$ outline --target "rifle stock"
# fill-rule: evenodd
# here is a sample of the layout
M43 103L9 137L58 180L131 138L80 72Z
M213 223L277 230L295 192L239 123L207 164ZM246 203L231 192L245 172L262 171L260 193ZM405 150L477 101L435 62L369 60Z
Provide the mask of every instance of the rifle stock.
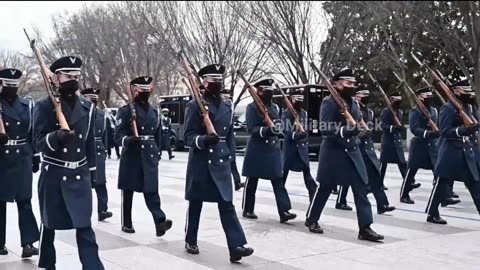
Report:
M405 81L400 78L394 71L393 73L394 75L399 82L405 86L413 98L417 106L425 117L427 118L428 124L432 130L438 132L439 130L436 124L434 123L430 114L426 108L423 103L416 95L416 94Z
M268 126L267 127L271 128L275 127L273 122L270 118L268 114L268 112L264 104L258 95L255 88L248 81L240 71L236 71L239 76L244 82L257 107L260 113L263 118L264 123Z
M441 91L453 105L457 111L464 125L470 126L477 122L472 120L465 112L462 105L452 93L449 88L439 77L434 71L421 61L411 52L412 59L413 58L421 68L424 67L430 72L433 84L433 85L437 91Z
M349 125L353 126L358 125L356 121L351 115L348 111L346 105L341 98L338 93L331 84L327 77L319 70L313 62L311 62L310 66L311 65L312 69L316 71L324 81L325 85L330 93L335 102L339 108L340 112L344 117Z
M275 84L275 85L277 89L282 95L287 106L287 108L292 115L294 120L295 128L296 131L299 132L304 133L305 131L299 119L299 117L296 111L288 98L283 91L278 85L279 84Z
M68 123L63 113L59 97L58 90L59 87L58 82L54 76L46 65L43 58L38 49L35 45L35 40L31 40L25 28L24 32L26 36L32 50L40 66L41 73L47 93L54 107L56 115L59 125L61 129L70 130Z
M2 112L3 112L1 101L0 102L0 134L6 134L5 126L4 125Z
M202 96L198 82L198 77L194 73L190 66L188 61L181 51L179 55L182 67L187 74L188 79L190 84L190 87L187 86L191 92L192 96L195 100L199 107L199 108L203 123L207 131L207 134L212 135L216 135L217 133L210 118L208 113L208 109L205 105L205 101L203 100ZM186 83L184 79L182 80Z
M139 137L139 134L136 121L137 117L137 115L135 105L131 91L131 90L130 86L128 82L131 77L130 76L127 69L125 60L122 48L120 48L120 53L123 66L124 74L124 76L127 82L126 85L126 90L127 94L128 102L131 112L131 124L132 132L135 137Z
M380 85L377 80L374 79L374 78L369 71L367 74L368 74L371 80L379 90L386 104L388 109L389 109L393 116L394 124L397 126L402 126L402 125L398 118L396 114L396 111L394 110L392 105L388 97L383 89Z

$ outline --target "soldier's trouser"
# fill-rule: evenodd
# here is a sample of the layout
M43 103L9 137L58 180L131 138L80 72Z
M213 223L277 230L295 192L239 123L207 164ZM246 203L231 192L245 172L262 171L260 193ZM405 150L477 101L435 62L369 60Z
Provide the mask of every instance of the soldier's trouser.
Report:
M368 176L369 180L369 186L371 191L374 196L375 200L376 200L377 210L381 210L385 206L390 205L386 194L382 187L384 187L377 173L373 174L377 169L369 162L365 162L367 169ZM349 186L344 186L346 187L341 187L338 195L336 203L339 204L347 204L346 198L348 192Z
M409 168L405 177L404 178L401 188L400 194L400 198L404 198L409 197L409 192L413 189L412 186L413 185L415 180L415 176L418 171L418 169L416 168Z
M238 171L236 162L234 159L231 163L231 168L233 179L235 185L240 185L241 181L241 178Z
M151 213L153 217L154 223L157 224L164 222L166 219L165 213L161 209L161 203L160 198L158 192L152 193L144 193L144 197L147 207ZM134 191L128 191L124 190L126 191L122 191L122 226L129 227L133 226L132 222L132 218L131 214L133 197Z
M353 193L355 203L358 222L359 228L361 229L369 227L373 222L372 212L371 209L371 205L367 197L367 186L360 177L356 177L351 179L351 185ZM307 222L318 222L319 219L332 190L334 183L324 184L320 183L314 196L314 198L307 211Z
M108 194L107 189L105 184L100 184L102 185L95 185L95 188L94 186L97 196L97 209L98 213L104 212L108 210Z
M76 229L76 238L79 255L83 270L103 270L104 267L99 257L95 234L91 226L86 228L82 228ZM56 263L56 253L54 244L55 234L55 230L47 229L42 223L41 230L41 235L39 247L39 262L38 266L41 268L53 267Z
M429 215L436 217L440 216L438 208L440 203L444 200L446 192L448 192L450 180L445 178L439 178L435 179L433 188L427 205L426 212ZM473 181L464 182L471 195L478 212L480 213L480 182Z
M402 176L402 179L404 179L406 178L407 170L407 164L405 163L399 163L397 164L400 172ZM381 173L381 178L382 186L384 186L384 180L387 168L388 163L381 163L380 167Z
M309 201L311 202L313 198L313 196L316 190L317 186L317 185L310 172L310 168L306 166L302 171L303 173L304 182L309 194ZM289 170L285 170L284 169L282 178L284 186L286 183L286 182L289 172Z
M348 193L349 187L350 186L340 186L340 188L338 192L336 203L336 205L346 205L347 203L346 198Z
M32 244L37 241L38 241L40 237L37 223L35 217L33 213L30 199L18 202L17 201L18 217L18 223L20 232L21 246L23 247L28 244ZM0 202L0 247L5 246L6 242L6 207L7 209L6 202Z
M291 209L291 203L286 189L281 178L276 180L271 180L273 191L275 196L277 207L278 212L280 216ZM258 178L247 177L243 197L243 208L242 206L244 212L254 212L255 200L255 195L257 188L258 182Z
M218 202L218 206L221 223L226 236L228 248L231 250L244 245L247 243L243 229L237 217L234 206L231 202L222 201ZM203 202L201 201L190 201L188 210L187 211L187 217L185 229L186 234L185 237L185 241L191 245L197 245L197 240L200 218Z

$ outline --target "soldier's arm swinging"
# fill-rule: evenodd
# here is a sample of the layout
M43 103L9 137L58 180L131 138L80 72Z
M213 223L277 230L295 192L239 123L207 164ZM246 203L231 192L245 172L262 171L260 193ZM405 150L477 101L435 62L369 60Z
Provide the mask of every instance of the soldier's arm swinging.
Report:
M52 111L48 108L43 108L42 103L37 103L34 108L33 118L32 123L33 128L32 135L32 140L34 148L38 151L44 153L55 152L60 149L59 142L58 138L56 134L56 130L50 131L48 125L50 118L44 113Z
M325 100L321 103L320 112L320 129L322 136L331 138L342 137L341 131L344 126L340 123L334 122L335 116L335 112L338 111L338 107L333 102L329 102Z
M247 131L252 137L259 138L264 138L266 135L269 128L260 118L260 114L253 103L247 106L246 115Z
M385 132L394 133L396 125L393 124L393 120L392 114L388 109L384 109L381 114L380 119L380 125L381 129Z
M158 115L157 113L158 120L154 137L156 143L159 151L158 154L158 159L160 160L162 153L162 121L161 117L160 108L158 108Z
M429 130L421 127L419 122L418 119L421 119L423 116L416 110L412 109L409 114L409 119L410 131L417 137L422 138L426 138L426 135Z
M87 162L89 169L90 172L92 185L96 182L96 159L97 155L95 147L95 131L96 125L95 127L96 111L95 107L92 103L90 106L91 106L89 112L89 126L87 130L88 132L86 135L86 154Z
M185 125L184 140L186 144L194 149L205 149L206 145L205 146L206 128L202 124L203 122L201 118L197 104L193 102L188 102L185 113Z
M125 147L125 141L127 137L131 136L132 132L131 126L130 123L130 117L128 114L128 110L125 108L127 107L123 107L118 110L117 115L116 124L114 132L114 138L115 144L120 146Z

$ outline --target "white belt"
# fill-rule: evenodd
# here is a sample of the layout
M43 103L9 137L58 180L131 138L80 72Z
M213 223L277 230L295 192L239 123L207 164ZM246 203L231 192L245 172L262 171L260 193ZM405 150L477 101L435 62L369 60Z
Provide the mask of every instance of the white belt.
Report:
M81 167L87 164L87 160L86 157L78 161L66 161L57 159L44 155L43 156L43 162L44 162L48 164L64 168L71 169L73 170Z
M22 139L18 140L8 140L6 144L4 144L8 146L23 145L27 143L27 140L25 139Z

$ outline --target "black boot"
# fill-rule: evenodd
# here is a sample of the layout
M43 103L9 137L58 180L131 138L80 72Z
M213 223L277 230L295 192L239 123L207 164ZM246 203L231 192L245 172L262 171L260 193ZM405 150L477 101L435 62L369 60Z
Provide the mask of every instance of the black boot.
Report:
M291 213L287 211L288 212L284 212L280 217L280 223L284 223L288 221L288 220L292 220L296 218L297 216L296 214L292 213Z
M258 219L258 216L253 212L246 212L244 211L242 215L244 217L250 219Z
M382 207L377 210L378 215L379 214L382 214L387 212L391 212L397 209L395 208L397 207L393 206L386 205Z
M341 210L351 211L353 210L352 207L351 207L347 204L336 204L335 208Z
M387 191L389 189L385 186L384 186L381 188L385 191Z
M1 247L0 248L0 255L8 255L8 251L5 246Z
M194 255L199 254L199 249L197 245L191 245L187 243L185 243L185 248L187 252L187 253L192 254Z
M383 240L384 240L384 236L379 234L378 234L369 227L368 228L362 229L361 228L358 235L358 239L360 240L364 240L368 241L377 242Z
M454 193L452 190L451 195L450 197L455 198L459 198L459 195L455 193Z
M21 256L23 258L29 258L36 255L39 255L39 250L35 247L32 245L28 244L23 247L23 248Z
M98 221L102 221L108 218L111 218L113 215L113 213L108 211L103 211L105 212L99 212L98 215Z
M170 161L172 159L176 157L174 155L170 155L169 158Z
M441 218L440 216L436 217L429 215L427 218L427 222L436 224L445 225L447 224L447 221Z
M411 186L412 189L416 189L420 187L421 187L421 183L413 183Z
M241 190L240 189L245 187L245 183L235 183L235 191Z
M238 247L232 250L230 250L230 262L232 263L240 261L243 257L246 257L252 255L254 251L252 248L248 248L241 246L242 247Z
M319 222L312 222L306 221L305 224L306 227L308 227L309 231L313 233L322 234L323 234L323 230L318 223Z
M168 219L163 222L158 224L156 224L156 236L159 237L163 236L166 232L167 231L171 228L173 223L172 222L172 221Z
M121 230L126 233L131 233L131 234L135 233L134 227L133 226L129 227L125 226L122 226Z
M441 206L444 207L451 205L453 205L457 204L461 202L460 200L451 198L449 198L445 199L445 200L441 202Z
M413 204L415 203L408 195L407 197L401 198L400 197L400 202L403 203L409 204Z

